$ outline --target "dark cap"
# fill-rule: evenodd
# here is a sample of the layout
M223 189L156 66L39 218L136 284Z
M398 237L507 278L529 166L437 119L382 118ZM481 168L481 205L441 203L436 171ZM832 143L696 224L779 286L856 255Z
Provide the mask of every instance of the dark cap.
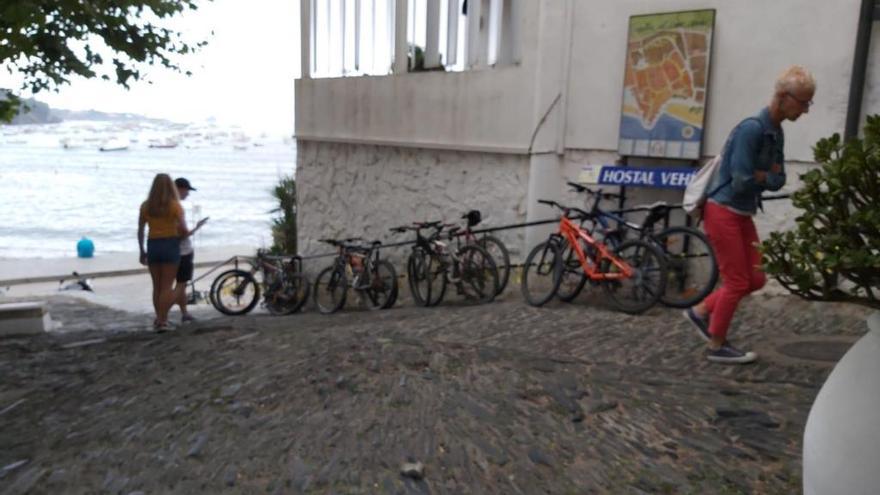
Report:
M176 186L180 188L184 188L192 191L196 191L196 189L191 185L189 181L185 178L179 177L181 178L176 178L174 182Z

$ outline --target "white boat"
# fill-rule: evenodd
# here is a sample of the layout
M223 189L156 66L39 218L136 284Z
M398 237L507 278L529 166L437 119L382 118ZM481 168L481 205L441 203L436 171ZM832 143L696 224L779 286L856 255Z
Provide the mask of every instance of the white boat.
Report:
M101 151L120 151L127 150L129 146L129 142L121 139L111 139L104 142L99 149Z
M151 140L149 147L151 148L166 149L170 149L178 147L178 142L170 139L164 140Z

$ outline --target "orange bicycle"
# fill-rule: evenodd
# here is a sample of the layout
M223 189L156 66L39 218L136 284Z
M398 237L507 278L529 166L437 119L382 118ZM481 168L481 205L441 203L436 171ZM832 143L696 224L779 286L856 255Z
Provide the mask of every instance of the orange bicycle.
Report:
M623 242L613 248L591 236L590 232L579 226L575 221L593 220L596 215L575 207L564 206L554 201L540 200L538 202L560 209L563 213L560 219L559 231L531 250L524 264L521 288L524 297L531 306L542 306L556 295L562 279L563 269L563 254L568 249L573 250L584 274L592 284L601 285L618 310L631 314L638 314L652 307L664 293L667 277L665 256L656 246L634 239Z

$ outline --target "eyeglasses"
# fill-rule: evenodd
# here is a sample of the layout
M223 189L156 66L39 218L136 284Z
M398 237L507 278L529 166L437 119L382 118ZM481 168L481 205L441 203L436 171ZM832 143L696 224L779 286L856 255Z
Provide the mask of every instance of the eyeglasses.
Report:
M813 101L809 100L805 101L798 98L793 94L790 92L786 92L786 95L790 97L797 102L803 106L807 108L811 107L813 105Z

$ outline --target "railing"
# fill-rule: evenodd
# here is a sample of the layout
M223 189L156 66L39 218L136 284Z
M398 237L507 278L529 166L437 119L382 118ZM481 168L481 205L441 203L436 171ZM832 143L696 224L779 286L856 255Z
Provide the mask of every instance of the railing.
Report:
M0 286L4 287L16 285L51 282L57 281L62 282L66 280L87 278L92 279L135 275L147 272L146 268L86 273L73 275L29 277L5 280L0 280ZM256 256L237 255L220 262L203 262L195 263L195 267L199 268L207 266L211 267L208 271L195 278L192 282L198 282L222 267L233 264L237 270L240 262L249 262L252 266ZM481 234L555 223L559 222L559 216L551 219L505 225L496 227L490 227L469 231L473 234ZM616 210L608 213L619 215L649 210L649 206L637 206L632 208ZM298 257L303 261L338 256L337 251ZM385 249L413 245L415 240L381 244L377 249ZM762 201L770 201L790 198L790 194L762 196ZM289 259L294 255L265 255L264 259L276 260ZM672 209L681 209L683 204L667 204ZM466 235L464 231L456 234L456 236Z
M533 226L550 224L559 222L559 216L550 219L485 228L470 231L471 234L480 234L529 227ZM625 209L610 211L608 213L618 215L646 211L650 211L650 206L644 205ZM415 240L411 241L404 241L386 244L381 244L377 249L384 249L405 246L415 244ZM336 256L336 252L311 255L301 257L302 260L306 260L317 259ZM770 195L762 197L762 201L770 201L790 198L790 194L780 194L778 195ZM683 208L683 204L666 204L673 210ZM466 232L460 232L454 235L459 236L466 235Z

